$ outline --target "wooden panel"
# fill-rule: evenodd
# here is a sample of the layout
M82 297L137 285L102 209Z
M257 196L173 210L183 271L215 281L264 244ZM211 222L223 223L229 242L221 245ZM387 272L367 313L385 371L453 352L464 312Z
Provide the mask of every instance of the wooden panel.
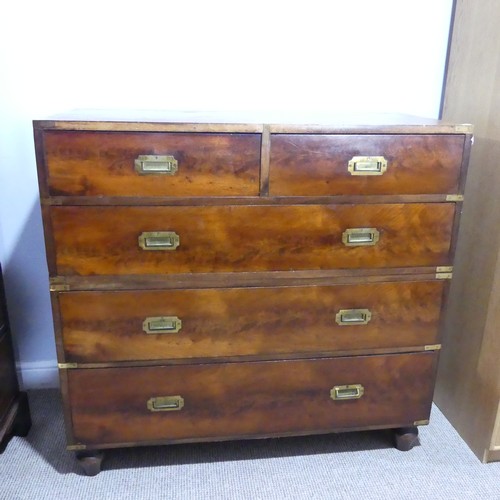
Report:
M74 435L76 442L91 444L165 440L188 438L246 436L277 433L325 432L363 426L379 426L396 427L429 417L432 397L434 372L437 355L433 353L410 354L277 362L261 362L128 368L69 370L69 396L71 403ZM186 405L180 411L152 412L145 406L150 397L181 395ZM363 384L365 393L359 400L335 401L330 398L330 391L334 385Z
M0 423L11 405L18 392L17 380L14 366L13 355L10 343L10 339L8 335L4 333L3 335L0 335Z
M319 352L379 348L409 347L438 343L438 325L444 282L424 281L323 287L260 288L121 292L69 292L60 294L59 299L63 324L63 336L66 361L95 363L113 361L236 356ZM182 329L177 333L147 334L142 330L145 317L176 316L182 320ZM367 325L338 326L334 317L342 309L369 309L372 315Z
M120 109L97 109L92 110L77 110L54 117L50 120L34 120L34 129L97 130L147 131L168 131L245 132L262 131L264 124L271 124L271 130L282 132L299 132L314 131L318 133L388 133L403 134L456 133L458 128L463 131L463 126L458 126L454 123L445 123L432 118L426 118L410 115L387 113L341 113L301 111L224 111L206 112L176 111Z
M496 451L500 451L500 401L497 407L497 416L493 432L493 436L491 444L491 449L495 450Z
M145 133L46 131L44 135L45 155L48 173L49 193L54 195L111 196L232 196L255 195L259 194L260 134L221 134ZM179 171L174 175L139 175L134 168L134 160L140 155L172 155L179 161Z
M72 275L152 274L194 272L250 271L420 266L445 265L449 263L450 236L455 206L451 204L381 204L377 205L280 206L160 207L51 207L52 220L56 250L57 273ZM138 237L144 231L175 231L180 237L180 246L174 251L144 251L138 245ZM342 234L347 228L374 227L380 231L380 241L374 246L345 246L342 242Z
M0 334L0 338L8 326L8 324L6 300L4 286L3 276L1 266L0 269Z
M109 291L138 289L163 290L169 289L253 287L325 285L370 283L390 281L423 281L435 279L436 273L436 267L419 267L417 268L384 268L365 270L334 269L328 270L284 271L264 272L171 274L165 280L165 274L155 275L124 275L58 276L50 279L52 286L63 286L72 291Z
M0 442L2 438L3 425L7 412L18 393L18 385L15 370L15 366L10 337L10 332L8 326L8 320L6 306L2 270L0 266Z
M464 139L461 135L422 135L418 136L378 135L271 135L270 183L270 192L271 196L388 194L424 194L457 193ZM359 176L348 173L348 162L355 156L384 156L388 162L387 171L382 175Z
M436 394L436 402L440 409L480 460L499 460L498 454L485 452L490 446L498 413L498 403L500 396L500 344L499 340L500 304L500 175L500 34L497 21L500 17L500 2L493 0L457 0L444 101L443 117L448 120L466 121L474 124L474 145L472 149L452 284L450 289L449 306L444 324L444 338Z
M4 309L4 305L0 300L0 332L3 332L3 329L6 328L6 313ZM2 286L2 282L0 279L0 287Z

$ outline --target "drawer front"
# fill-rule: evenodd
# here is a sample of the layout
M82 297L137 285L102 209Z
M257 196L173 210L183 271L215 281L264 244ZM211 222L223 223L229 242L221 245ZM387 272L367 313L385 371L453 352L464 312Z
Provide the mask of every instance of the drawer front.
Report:
M169 366L138 368L77 369L68 371L69 396L75 442L88 444L127 443L145 441L231 437L294 433L323 432L368 426L397 427L429 418L437 354L428 353L308 360ZM364 392L360 398L335 400L330 397L332 388L355 384L363 386ZM172 411L151 411L163 406ZM341 396L347 394L339 388ZM354 393L362 393L359 387Z
M68 292L59 294L63 337L66 361L84 363L136 360L148 360L256 355L311 354L325 352L380 348L414 347L438 342L438 326L444 283L437 281L421 282L400 282L356 285L190 290L111 292Z
M275 196L326 195L438 194L457 193L465 136L457 135L297 135L271 135L270 181L270 194ZM387 170L379 175L375 175L380 167L377 163L358 160L352 167L354 175L349 171L349 162L355 157L372 157L383 156L387 162Z
M71 275L102 275L248 271L295 270L343 268L370 268L449 265L450 238L455 207L452 203L432 204L378 204L374 205L282 206L156 207L50 207L55 243L57 273ZM149 235L151 248L155 245L155 235L159 232L169 232L160 238L163 251L149 251L140 246ZM358 228L372 228L376 230L366 235L357 233ZM364 237L373 238L373 245L363 244ZM354 246L346 245L343 241L347 234Z
M170 196L174 197L189 196L232 196L259 195L260 139L259 134L145 133L59 131L46 131L44 135L45 154L48 176L49 191L51 195L111 196ZM173 156L177 162L176 173L170 158L166 164L154 162L138 163L136 168L135 159L147 156Z

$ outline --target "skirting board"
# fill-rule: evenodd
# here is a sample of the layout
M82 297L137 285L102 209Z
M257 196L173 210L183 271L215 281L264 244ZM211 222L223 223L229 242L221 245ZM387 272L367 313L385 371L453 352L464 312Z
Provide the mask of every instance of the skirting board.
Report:
M22 362L17 365L17 373L20 386L22 390L36 389L59 388L59 377L56 361L50 361Z

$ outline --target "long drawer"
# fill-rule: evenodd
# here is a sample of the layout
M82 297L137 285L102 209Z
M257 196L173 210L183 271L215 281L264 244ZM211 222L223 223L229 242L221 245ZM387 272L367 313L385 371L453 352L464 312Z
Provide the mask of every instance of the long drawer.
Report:
M75 442L95 445L180 440L184 439L245 437L293 433L327 432L364 427L398 427L429 418L437 353L424 353L307 360L210 364L129 368L77 369L68 371L69 400Z
M448 135L317 135L283 134L271 136L270 176L270 194L284 196L317 195L357 195L457 193L464 142L463 136Z
M444 285L442 281L416 281L354 285L190 290L97 292L68 292L59 294L64 351L66 362L90 363L135 360L151 360L211 357L264 356L293 354L297 356L325 352L376 349L413 348L438 342L438 326Z
M51 214L57 271L59 275L91 275L150 274L206 272L277 271L346 268L350 269L416 266L449 266L450 243L455 207L452 203L410 204L335 205L157 207L79 207L71 206L51 207Z
M223 134L130 132L44 131L45 157L50 195L97 196L166 196L170 197L189 196L242 196L259 195L260 148L261 140L259 134Z

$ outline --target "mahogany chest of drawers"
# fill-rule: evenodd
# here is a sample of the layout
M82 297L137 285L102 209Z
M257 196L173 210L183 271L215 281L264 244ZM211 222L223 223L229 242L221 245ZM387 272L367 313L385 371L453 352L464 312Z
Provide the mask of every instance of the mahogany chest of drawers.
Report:
M472 128L433 121L389 117L337 122L327 117L268 117L200 116L188 113L139 120L71 117L34 123L38 167L58 357L67 428L68 448L77 452L88 475L98 473L103 449L124 446L325 433L361 429L396 429L396 447L409 450L417 441L416 426L428 423L440 343L440 324L450 279Z
M8 318L3 280L2 269L0 265L0 453L4 452L10 439L13 435L20 436L26 436L31 428L31 419L28 400L26 392L20 391L16 373L16 369L9 323Z

